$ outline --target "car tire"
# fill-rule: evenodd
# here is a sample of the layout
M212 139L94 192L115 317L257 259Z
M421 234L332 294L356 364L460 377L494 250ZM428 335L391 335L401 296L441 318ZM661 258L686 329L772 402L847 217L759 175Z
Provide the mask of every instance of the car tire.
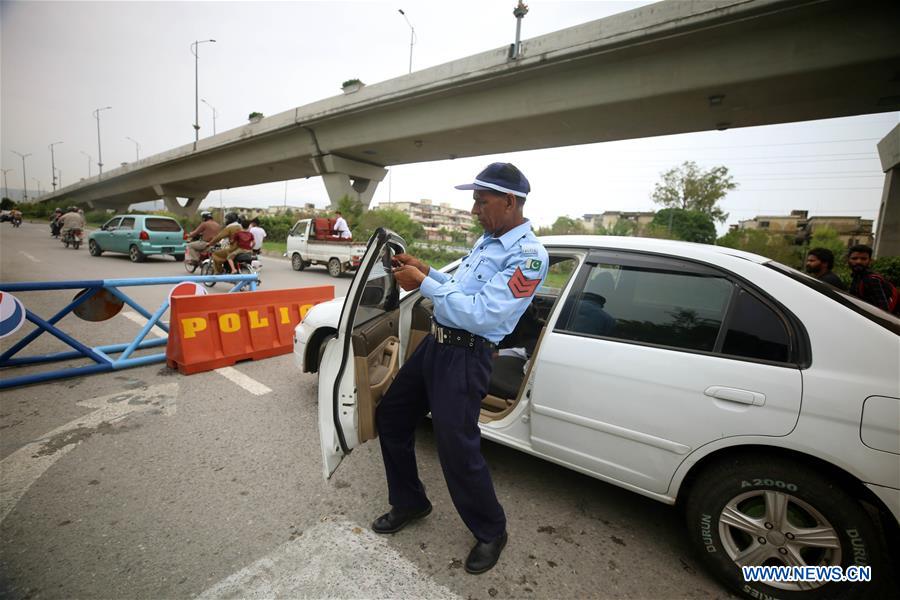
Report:
M343 271L343 267L339 259L333 257L328 261L327 266L328 273L333 277L339 277Z
M129 257L131 262L135 263L144 262L146 259L146 257L135 244L129 247Z
M318 373L327 344L332 340L337 338L337 333L333 334L330 334L324 337L321 341L318 347L317 352L317 359L315 371Z
M185 255L183 254L174 254L173 257L175 261L179 262L183 262L185 259Z
M89 240L89 252L91 256L98 257L102 255L103 251L95 240Z
M294 271L303 271L306 266L307 266L305 262L299 253L294 253L291 258L291 265Z
M206 276L210 276L214 275L213 267L211 261L207 261L200 265L200 275ZM212 288L217 283L214 281L204 281L202 284L208 288Z
M690 540L701 560L712 573L732 590L748 598L803 599L876 597L890 577L885 548L877 525L862 504L847 492L847 486L825 476L821 470L804 464L774 457L740 455L719 462L704 470L691 485L685 504L685 514ZM743 565L836 566L867 565L872 567L872 581L859 583L819 582L807 584L745 581L739 563L743 559ZM812 529L818 530L813 541Z

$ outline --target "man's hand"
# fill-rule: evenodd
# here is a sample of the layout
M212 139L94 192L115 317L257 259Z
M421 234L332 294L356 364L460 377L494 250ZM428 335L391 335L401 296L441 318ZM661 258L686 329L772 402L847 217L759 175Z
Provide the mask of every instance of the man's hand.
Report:
M428 275L430 268L429 266L413 256L403 253L395 255L392 259L392 263L395 268L399 267L410 266L415 267L424 276Z
M395 267L393 271L393 275L403 290L408 291L418 289L421 283L426 277L417 267L410 264L402 266Z

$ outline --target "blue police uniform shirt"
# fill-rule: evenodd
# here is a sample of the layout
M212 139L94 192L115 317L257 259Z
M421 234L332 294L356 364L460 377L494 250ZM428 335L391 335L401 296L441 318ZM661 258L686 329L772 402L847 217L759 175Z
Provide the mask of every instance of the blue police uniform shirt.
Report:
M434 319L441 325L465 330L497 343L514 329L519 319L530 303L536 290L547 275L549 264L548 253L533 233L530 220L524 222L498 238L485 233L462 261L453 275L431 269L419 287L422 295L434 301Z

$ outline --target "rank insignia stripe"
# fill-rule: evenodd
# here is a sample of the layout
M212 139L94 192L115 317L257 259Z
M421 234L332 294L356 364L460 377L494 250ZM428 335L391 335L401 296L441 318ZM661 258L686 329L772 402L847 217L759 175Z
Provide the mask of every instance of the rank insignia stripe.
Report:
M518 266L516 270L508 282L508 286L514 298L526 298L532 296L542 281L538 278L527 278L524 274Z

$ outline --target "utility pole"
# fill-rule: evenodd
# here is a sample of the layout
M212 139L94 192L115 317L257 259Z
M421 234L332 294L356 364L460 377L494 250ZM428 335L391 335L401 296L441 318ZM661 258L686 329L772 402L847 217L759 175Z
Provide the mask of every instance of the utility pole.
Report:
M14 171L14 169L2 169L3 178L4 192L4 196L5 198L9 198L8 186L7 183L7 173L11 171Z
M55 192L57 185L56 171L55 164L55 160L53 146L64 143L61 141L50 143L49 147L51 154L52 183L52 187L54 192Z
M136 161L140 161L139 157L140 145L137 141L132 138L128 136L124 138L134 143L136 147Z
M25 159L29 156L31 156L31 153L27 154L23 154L13 150L10 151L16 154L21 157L22 161L23 169L23 202L27 202L27 185L26 166Z
M520 56L520 41L521 23L523 18L528 12L528 7L524 4L522 0L519 0L518 4L514 10L513 13L517 20L515 42L512 59L518 59Z
M205 104L212 110L213 126L213 135L216 135L216 127L217 109L212 105L204 99L200 100Z
M92 177L91 176L91 167L92 157L87 153L83 151L79 151L87 157L88 174L88 178Z
M111 105L106 107L100 108L95 109L94 113L93 113L97 122L98 155L99 177L102 177L102 169L103 165L102 160L101 139L100 134L100 115L101 111L111 109Z
M398 9L398 12L403 16L407 23L410 28L411 33L410 40L409 70L408 72L411 73L412 69L413 47L416 41L416 37L414 27L410 22L406 14L402 9Z
M199 122L199 95L198 63L199 59L198 52L198 46L203 43L216 43L215 39L210 39L208 40L196 41L191 44L191 51L195 58L195 121L193 126L195 130L195 135L194 150L196 150L197 143L199 140L199 131L200 127Z

